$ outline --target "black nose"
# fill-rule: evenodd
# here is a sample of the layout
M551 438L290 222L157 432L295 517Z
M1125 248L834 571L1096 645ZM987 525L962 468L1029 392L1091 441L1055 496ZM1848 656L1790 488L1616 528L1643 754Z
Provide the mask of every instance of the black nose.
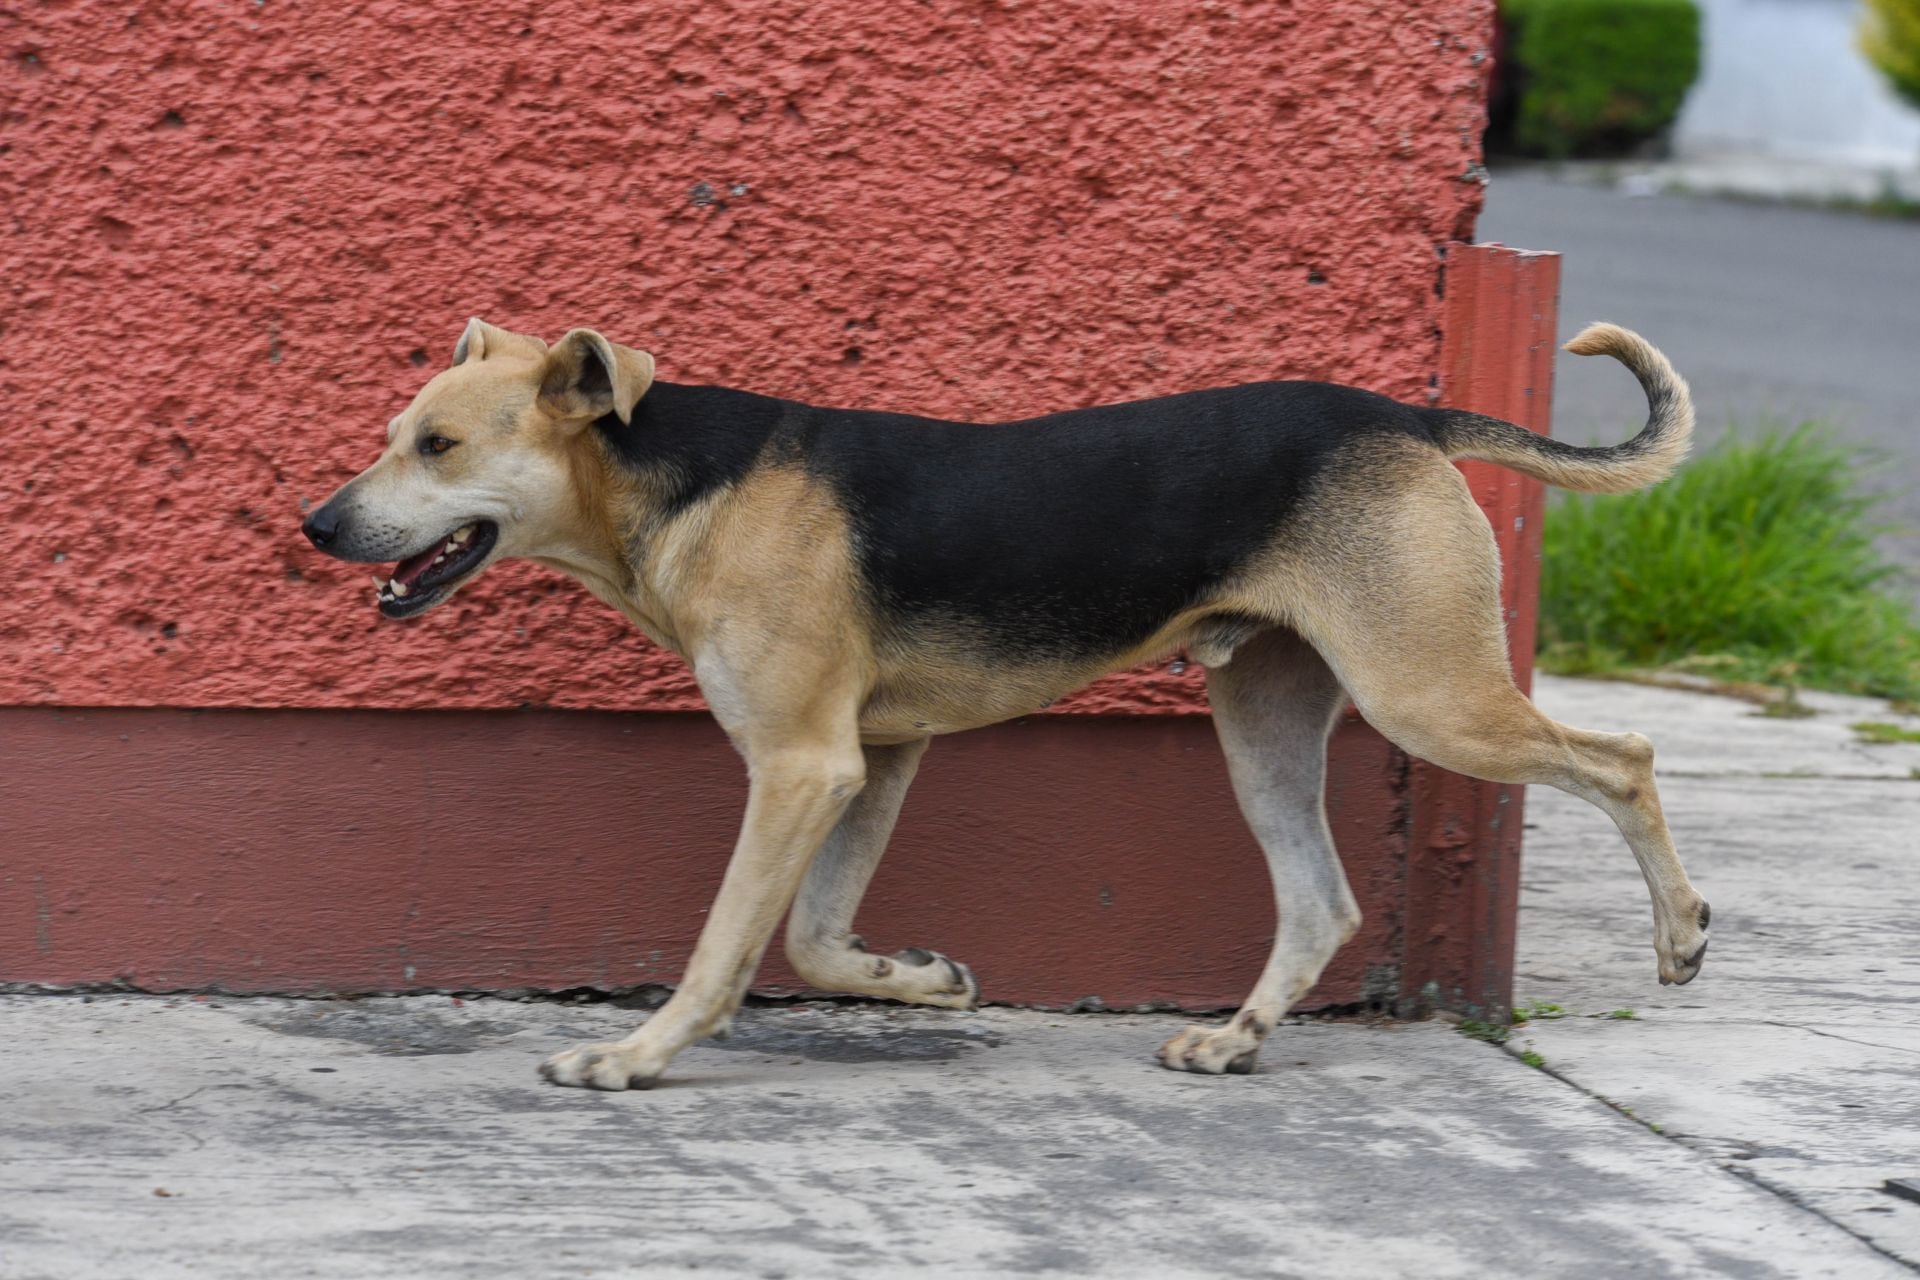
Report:
M325 549L335 541L339 531L338 518L329 503L312 512L302 524L302 531L317 548Z

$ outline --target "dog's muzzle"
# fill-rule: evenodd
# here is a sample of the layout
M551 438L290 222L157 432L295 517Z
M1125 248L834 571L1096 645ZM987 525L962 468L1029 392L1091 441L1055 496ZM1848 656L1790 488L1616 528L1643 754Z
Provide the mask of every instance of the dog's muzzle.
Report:
M373 576L380 613L390 618L407 618L425 611L449 595L463 579L477 572L489 560L498 540L499 526L491 520L473 519L434 539L428 546L399 560L389 577ZM346 534L336 504L328 503L311 513L302 524L302 532L314 546L333 557L353 562L377 562L388 557L366 557L355 544L365 545L367 539Z

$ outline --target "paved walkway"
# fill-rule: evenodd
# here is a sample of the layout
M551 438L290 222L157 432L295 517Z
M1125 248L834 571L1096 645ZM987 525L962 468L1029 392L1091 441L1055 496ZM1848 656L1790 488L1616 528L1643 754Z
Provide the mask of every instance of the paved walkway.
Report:
M1862 744L1852 724L1892 720L1920 730L1920 718L1891 716L1874 700L1806 694L1820 715L1804 720L1766 718L1738 701L1602 682L1544 681L1538 697L1552 715L1585 728L1642 731L1654 738L1665 809L1691 877L1714 908L1712 950L1703 976L1682 989L1644 985L1649 920L1640 876L1605 820L1581 802L1537 787L1529 791L1516 1000L1558 1003L1577 1016L1535 1021L1516 1034L1510 1048L1541 1053L1548 1070L1584 1092L1628 1108L1680 1145L1920 1267L1920 1207L1879 1190L1886 1178L1920 1179L1920 746ZM1633 1021L1594 1017L1623 1006L1637 1010Z
M1682 990L1655 985L1645 895L1623 846L1596 814L1551 794L1531 795L1520 996L1562 1004L1572 1016L1529 1023L1503 1051L1436 1022L1404 1027L1308 1022L1280 1030L1252 1078L1174 1076L1148 1060L1180 1019L990 1010L973 1015L834 1005L749 1010L732 1041L690 1050L665 1088L608 1096L542 1087L532 1066L556 1046L625 1029L637 1015L606 1007L421 998L346 1002L18 995L0 998L0 1277L110 1278L707 1276L1879 1277L1920 1267L1920 1208L1876 1189L1886 1176L1920 1176L1914 1056L1920 1050L1920 839L1920 747L1859 747L1846 727L1864 707L1838 699L1813 721L1764 720L1736 701L1628 686L1544 681L1540 700L1553 714L1590 727L1635 726L1661 742L1667 808L1696 879L1715 905L1713 953L1702 979ZM1631 1006L1635 1019L1588 1017Z

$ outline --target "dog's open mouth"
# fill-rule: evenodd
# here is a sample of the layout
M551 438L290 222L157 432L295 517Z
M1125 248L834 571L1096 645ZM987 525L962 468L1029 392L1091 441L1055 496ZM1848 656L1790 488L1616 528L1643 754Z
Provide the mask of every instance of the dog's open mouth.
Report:
M422 612L442 600L461 579L480 567L492 551L498 535L498 525L486 520L475 520L447 534L425 550L398 563L388 581L374 576L379 611L388 618L406 618Z

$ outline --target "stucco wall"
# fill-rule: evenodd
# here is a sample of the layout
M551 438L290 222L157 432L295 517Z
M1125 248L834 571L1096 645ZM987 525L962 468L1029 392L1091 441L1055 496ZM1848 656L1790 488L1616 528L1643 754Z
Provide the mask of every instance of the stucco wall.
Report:
M450 0L314 5L266 3L23 6L9 18L0 123L6 359L0 362L0 703L306 707L693 706L685 673L566 581L512 566L413 626L378 620L363 571L321 559L297 538L298 512L374 456L387 419L448 352L467 315L551 336L581 323L657 353L661 375L842 404L997 418L1272 376L1331 377L1418 400L1437 364L1436 246L1472 231L1488 0L1167 5L1146 0L900 5L878 1L528 5L511 17ZM1198 682L1161 672L1078 700L1080 709L1191 709Z

